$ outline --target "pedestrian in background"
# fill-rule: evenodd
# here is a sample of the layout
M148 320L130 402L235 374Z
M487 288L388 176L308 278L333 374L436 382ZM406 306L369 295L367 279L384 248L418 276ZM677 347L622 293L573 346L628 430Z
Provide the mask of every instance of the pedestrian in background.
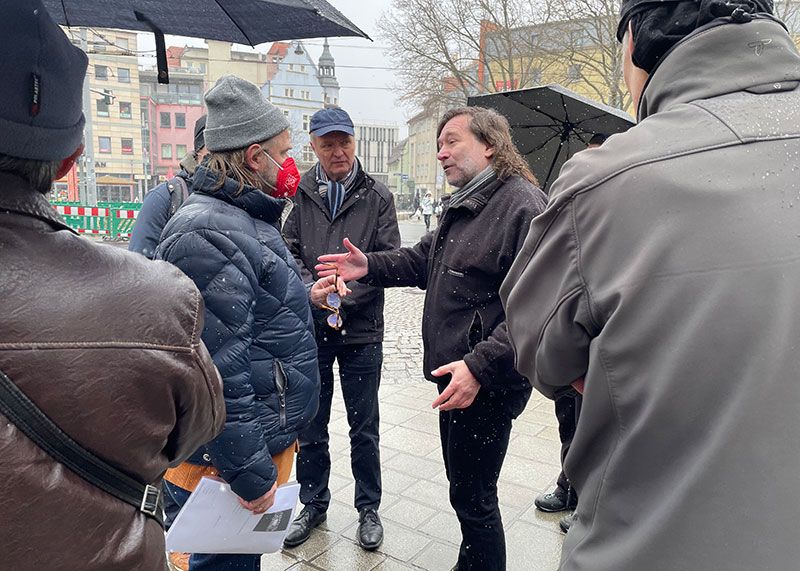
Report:
M432 192L428 191L423 198L420 206L422 213L426 229L426 231L430 231L430 227L431 217L434 212L434 204L431 193Z
M335 278L326 278L307 288L279 232L279 221L287 197L293 195L300 179L293 161L287 156L291 146L288 122L281 111L265 100L258 87L240 78L225 75L204 95L208 113L204 140L210 154L192 177L192 194L166 226L156 256L176 265L197 284L205 301L206 325L202 334L224 381L227 416L222 435L198 450L185 464L167 474L167 490L178 504L183 505L202 476L220 475L238 496L243 507L261 514L273 504L276 486L287 481L292 467L298 432L310 424L318 407L319 387L316 352L309 299L321 306L328 294L336 291ZM260 555L192 554L190 561L191 570L260 569Z
M152 262L121 249L93 243L72 231L45 198L53 183L67 173L81 153L84 124L81 101L88 58L51 19L40 0L0 2L0 160L0 372L4 387L0 399L11 407L11 386L34 404L26 407L28 414L37 408L80 448L94 456L93 475L105 464L135 480L146 491L136 508L108 491L122 486L120 477L107 480L102 489L52 455L56 449L73 460L79 455L51 433L43 449L21 428L23 415L0 416L0 481L0 529L0 567L7 570L52 569L163 571L166 567L164 532L157 520L162 474L219 433L225 416L220 378L199 336L203 323L203 303L193 283L171 265Z
M800 354L795 347L800 335L800 213L797 184L800 149L800 55L782 23L774 18L772 1L718 2L623 0L617 36L622 43L625 80L637 110L638 126L609 138L600 149L574 155L553 185L548 210L534 221L524 247L501 290L519 368L546 396L571 385L584 394L580 418L564 467L581 500L564 544L561 565L563 571L672 571L678 569L773 570L796 569L800 556L796 521L800 508L800 458L794 451L800 438Z
M424 376L437 384L439 394L432 405L440 411L439 425L450 500L461 525L462 541L455 570L505 570L506 558L505 536L498 504L497 482L508 445L512 421L522 412L532 392L528 380L515 371L498 289L522 245L531 220L544 209L546 201L526 163L513 144L507 120L495 111L476 107L463 107L446 112L438 125L438 157L450 185L456 188L436 230L426 234L416 246L387 252L364 253L349 241L344 242L348 253L322 256L317 268L322 276L335 273L326 264L335 264L342 278L382 286L416 286L426 290L423 318Z
M191 178L197 166L201 163L207 152L204 142L204 131L207 117L204 115L196 121L194 131L194 151L183 158L180 164L181 170L176 176L160 184L146 194L132 232L128 250L144 254L148 258L153 259L162 232L167 222L175 213L188 196L191 185Z
M383 358L384 308L384 289L359 283L351 283L352 293L345 298L336 313L342 324L332 329L327 321L331 313L321 311L317 320L317 337L321 385L320 411L310 426L301 433L296 480L302 485L300 499L305 506L294 522L285 541L286 547L295 547L307 540L313 528L324 521L331 497L329 482L331 464L328 429L334 385L333 364L338 361L340 382L350 430L351 465L355 483L354 504L359 513L358 544L366 550L376 549L383 541L383 528L377 512L382 495L379 438L379 415L378 396ZM327 252L343 250L342 241L346 236L367 252L391 250L401 245L393 196L389 190L366 172L355 154L356 147L352 120L342 108L331 108L315 112L310 121L311 145L319 162L303 176L292 210L284 227L284 235L307 284L315 279L317 258Z

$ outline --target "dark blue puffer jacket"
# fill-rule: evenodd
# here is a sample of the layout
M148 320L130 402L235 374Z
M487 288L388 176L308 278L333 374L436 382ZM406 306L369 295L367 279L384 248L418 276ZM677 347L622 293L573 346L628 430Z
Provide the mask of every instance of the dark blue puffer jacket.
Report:
M240 194L238 183L228 178L220 190L215 190L219 174L199 166L193 177L193 192L165 227L156 257L171 262L195 282L205 301L205 322L202 338L223 378L227 415L222 434L196 453L189 461L198 464L212 463L240 497L250 501L265 494L275 482L277 474L270 456L285 449L296 440L298 431L307 426L316 413L319 397L319 381L316 349L308 291L278 229L284 202L247 185Z

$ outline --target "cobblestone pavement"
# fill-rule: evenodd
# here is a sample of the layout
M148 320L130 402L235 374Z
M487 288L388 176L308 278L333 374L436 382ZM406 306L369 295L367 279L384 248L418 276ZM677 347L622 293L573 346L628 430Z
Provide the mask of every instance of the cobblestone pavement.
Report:
M365 552L355 544L357 513L353 507L354 485L350 469L348 427L340 391L335 392L330 428L332 463L331 487L333 498L326 523L315 530L309 540L299 547L263 557L262 568L272 570L388 571L403 570L449 571L456 562L460 533L456 517L449 504L438 433L438 416L430 407L436 389L422 377L422 347L420 331L424 293L410 288L387 289L385 317L387 322L384 371L380 393L382 474L384 490L380 512L385 528L384 544L375 552ZM559 514L542 514L532 505L535 495L553 486L559 470L559 439L552 403L534 393L525 412L515 421L507 457L500 478L499 493L507 543L509 571L548 571L557 569L563 536L558 529ZM409 221L400 224L405 246L413 243L424 231L422 224Z

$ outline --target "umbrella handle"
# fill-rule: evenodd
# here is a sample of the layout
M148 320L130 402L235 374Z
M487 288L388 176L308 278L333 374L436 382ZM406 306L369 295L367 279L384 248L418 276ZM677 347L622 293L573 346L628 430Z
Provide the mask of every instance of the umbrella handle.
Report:
M165 84L169 84L169 76L167 58L164 34L154 22L145 15L138 11L133 11L137 20L144 23L153 31L155 38L158 75L157 77L158 83Z

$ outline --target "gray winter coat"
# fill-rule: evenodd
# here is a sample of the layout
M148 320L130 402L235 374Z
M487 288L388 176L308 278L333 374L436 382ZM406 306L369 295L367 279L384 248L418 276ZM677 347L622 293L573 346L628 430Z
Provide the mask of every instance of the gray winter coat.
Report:
M783 27L761 17L748 24L713 25L683 40L651 75L639 108L640 124L626 133L612 136L601 148L580 153L565 165L545 213L536 220L502 290L508 326L519 370L548 396L585 374L585 392L579 425L566 460L565 471L579 493L578 516L564 542L562 569L572 571L783 570L798 569L800 496L800 350L800 56Z

